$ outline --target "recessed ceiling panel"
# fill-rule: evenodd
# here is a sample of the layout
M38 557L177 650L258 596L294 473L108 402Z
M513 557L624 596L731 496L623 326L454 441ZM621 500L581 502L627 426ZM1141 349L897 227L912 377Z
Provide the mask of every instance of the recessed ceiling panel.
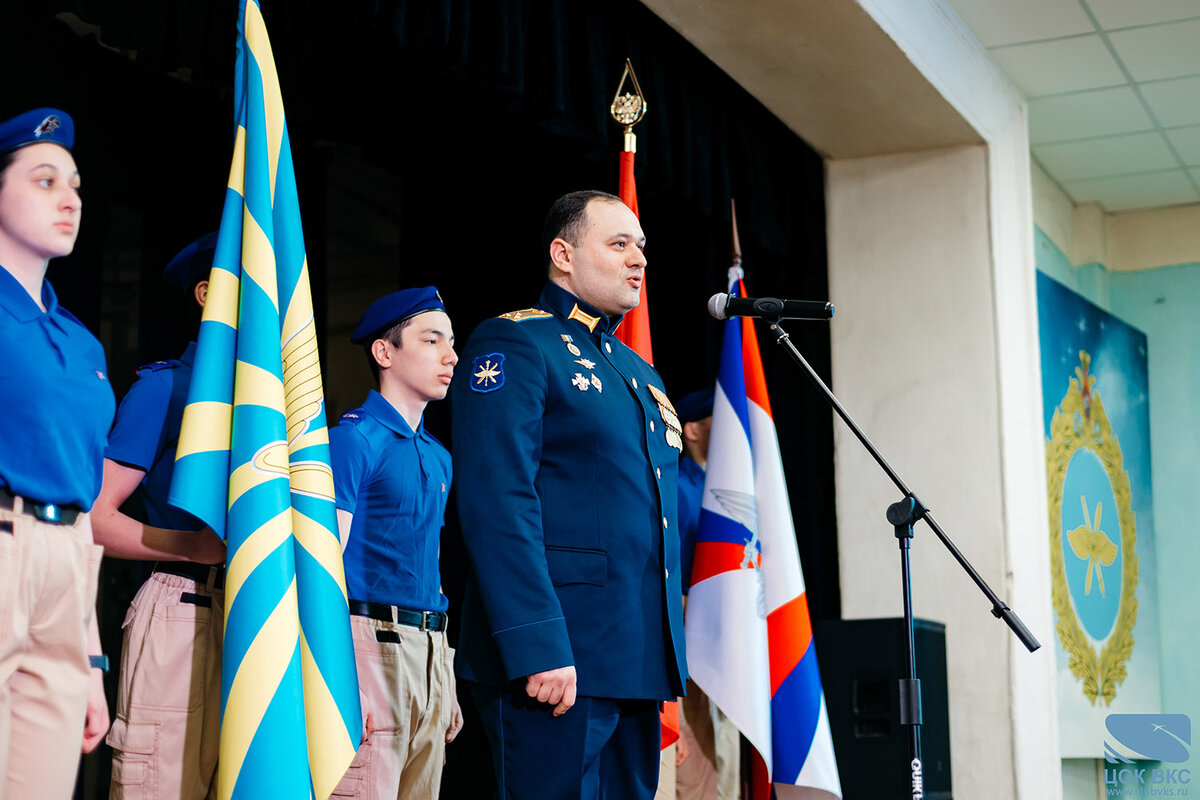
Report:
M1200 201L1200 195L1181 169L1163 172L1107 178L1063 184L1064 190L1076 203L1097 202L1109 213L1161 206L1189 204Z
M1010 76L1027 97L1033 97L1115 86L1127 83L1125 76L1098 35L1088 35L1074 38L996 48L990 51L993 58Z
M1200 167L1200 126L1185 127L1167 131L1167 135L1179 156L1187 166Z
M1113 32L1108 35L1114 47L1135 81L1148 81L1200 73L1200 19Z
M1152 132L1048 145L1035 146L1032 151L1049 174L1061 182L1164 169L1179 166L1177 161L1159 132Z
M1030 141L1034 145L1115 134L1150 130L1155 126L1131 87L1126 87L1039 98L1029 101Z
M1196 124L1200 124L1200 77L1193 76L1185 78L1143 84L1139 87L1157 121L1165 127L1173 127Z
M1103 28L1107 30L1126 27L1159 23L1200 17L1200 5L1194 0L1081 0L1084 4L1090 8Z
M1094 27L1077 0L1007 0L1001 3L994 0L949 0L952 6L985 46L990 47L1064 37L1093 32Z

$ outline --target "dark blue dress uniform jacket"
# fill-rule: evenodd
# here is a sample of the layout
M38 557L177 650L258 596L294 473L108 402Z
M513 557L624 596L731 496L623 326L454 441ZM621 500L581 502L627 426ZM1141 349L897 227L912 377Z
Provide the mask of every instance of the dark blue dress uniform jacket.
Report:
M551 282L543 291L538 307L484 321L468 340L452 385L453 455L464 540L471 559L463 610L457 664L461 678L498 686L541 671L575 665L580 696L666 699L681 695L686 677L676 510L678 450L671 443L678 424L656 371L611 334L617 322Z

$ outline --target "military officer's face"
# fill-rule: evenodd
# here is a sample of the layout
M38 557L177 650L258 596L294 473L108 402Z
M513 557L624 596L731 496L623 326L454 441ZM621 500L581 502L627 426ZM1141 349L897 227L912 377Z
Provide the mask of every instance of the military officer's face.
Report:
M38 143L18 149L3 174L0 186L0 242L11 257L26 255L46 260L69 254L74 246L80 221L81 199L79 194L80 178L73 158L69 151L53 143Z
M454 337L450 319L444 311L428 311L418 315L401 332L402 347L394 348L388 343L392 363L392 369L403 388L422 401L427 402L443 399L447 393L458 357L453 347Z
M635 214L622 203L592 200L587 207L587 223L579 244L571 247L567 261L566 289L608 315L624 314L638 306L646 261L643 252L646 238Z

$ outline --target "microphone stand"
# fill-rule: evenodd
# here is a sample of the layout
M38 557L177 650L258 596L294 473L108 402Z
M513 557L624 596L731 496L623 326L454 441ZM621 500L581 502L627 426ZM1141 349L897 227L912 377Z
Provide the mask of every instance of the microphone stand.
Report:
M886 508L886 519L893 527L900 554L905 630L906 675L899 680L900 723L909 728L911 783L911 799L919 800L924 796L920 740L921 712L920 683L916 674L916 666L909 557L915 522L924 520L963 569L992 604L991 614L1004 621L1029 652L1035 652L1041 645L1011 609L1000 599L936 522L931 514L882 456L831 391L792 343L789 335L780 325L780 315L760 315L769 323L777 341L822 393L828 402L902 494L904 498Z

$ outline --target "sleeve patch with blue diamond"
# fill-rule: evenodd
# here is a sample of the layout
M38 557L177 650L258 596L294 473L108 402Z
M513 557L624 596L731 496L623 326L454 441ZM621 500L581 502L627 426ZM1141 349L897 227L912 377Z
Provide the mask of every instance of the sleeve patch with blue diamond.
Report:
M504 355L497 353L478 355L473 360L470 379L470 387L474 392L483 393L493 392L503 387L505 383L505 375L503 369Z

